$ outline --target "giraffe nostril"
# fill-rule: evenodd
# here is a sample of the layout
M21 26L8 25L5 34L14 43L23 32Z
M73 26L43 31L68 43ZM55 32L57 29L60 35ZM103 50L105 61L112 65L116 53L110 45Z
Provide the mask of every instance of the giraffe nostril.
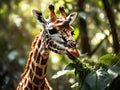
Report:
M68 39L67 44L66 46L70 48L76 48L76 46L77 42L70 40L69 41Z
M76 47L77 42L74 41L71 43L73 47Z

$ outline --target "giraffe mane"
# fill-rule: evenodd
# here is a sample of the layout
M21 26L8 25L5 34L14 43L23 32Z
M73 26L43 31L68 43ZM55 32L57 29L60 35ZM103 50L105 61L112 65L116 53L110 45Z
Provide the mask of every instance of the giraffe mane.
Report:
M32 48L31 46L32 49L29 54L29 55L26 66L24 71L21 75L21 78L25 78L24 77L28 71L29 67L29 65L32 59L31 59L33 54L33 50L37 42L39 36L40 30L39 32L35 37L34 41L32 43Z

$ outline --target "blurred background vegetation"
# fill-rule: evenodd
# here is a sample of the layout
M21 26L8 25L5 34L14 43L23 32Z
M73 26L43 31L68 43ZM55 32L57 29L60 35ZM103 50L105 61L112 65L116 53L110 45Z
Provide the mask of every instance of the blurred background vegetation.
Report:
M31 49L31 44L34 39L35 35L39 32L39 30L43 27L37 23L33 17L32 12L31 14L32 9L36 9L41 10L46 18L50 17L49 16L48 7L49 4L53 4L55 7L57 15L59 15L59 11L58 10L59 6L64 6L65 8L66 13L68 14L72 12L77 12L78 16L76 20L73 25L73 26L75 30L75 34L72 38L78 42L78 48L80 49L81 53L90 57L92 61L92 62L96 63L98 62L98 58L103 55L108 53L117 54L119 53L120 33L120 0L0 0L0 90L15 90L16 86L20 79L20 76L24 69L29 53ZM65 66L71 62L67 56L62 56L51 52L48 65L47 77L52 86L55 90L72 90L70 86L74 83L75 83L75 79L73 74L64 76L56 79L52 79L51 77L58 71L64 69Z

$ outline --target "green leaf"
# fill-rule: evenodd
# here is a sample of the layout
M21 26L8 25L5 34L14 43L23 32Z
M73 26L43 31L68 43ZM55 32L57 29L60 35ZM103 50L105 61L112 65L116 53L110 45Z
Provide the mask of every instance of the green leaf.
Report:
M60 78L59 77L64 75L67 74L73 74L75 72L72 70L61 70L63 71L59 71L54 75L52 77L52 79Z
M100 69L95 72L91 72L93 73L88 74L85 80L85 82L90 88L90 90L104 90L106 88L107 84L111 82L113 79L113 77L107 72L108 71L104 69Z
M75 64L73 63L71 63L67 65L64 69L65 70L73 70L75 68Z
M108 73L114 76L114 78L118 76L119 74L120 76L120 67L115 65L113 66L112 66L108 69Z
M79 85L79 83L77 82L70 87L73 88L80 86Z
M99 58L99 62L106 65L112 65L116 64L119 59L118 57L111 54L107 54Z
M89 86L85 83L84 83L81 89L82 90L91 90Z

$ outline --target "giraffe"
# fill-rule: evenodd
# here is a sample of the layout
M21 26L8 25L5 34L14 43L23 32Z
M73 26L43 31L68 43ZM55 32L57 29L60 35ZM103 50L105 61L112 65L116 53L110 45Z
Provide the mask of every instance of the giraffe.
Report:
M51 3L49 6L50 16L50 18L49 19L45 19L40 11L33 9L32 11L33 15L38 22L43 26L43 30L39 30L41 31L37 34L35 39L32 44L32 50L29 55L28 61L27 62L26 67L24 71L21 76L22 80L19 83L16 90L53 90L49 83L48 82L46 78L46 74L48 63L47 63L50 51L52 51L56 53L58 53L62 55L67 54L69 58L73 60L81 55L80 54L80 53L76 46L77 43L76 42L72 40L72 36L74 33L73 29L71 25L75 19L77 14L76 12L72 13L68 16L67 17L64 8L65 7L59 7L59 12L60 10L61 16L59 17L57 17L54 11L54 7Z

